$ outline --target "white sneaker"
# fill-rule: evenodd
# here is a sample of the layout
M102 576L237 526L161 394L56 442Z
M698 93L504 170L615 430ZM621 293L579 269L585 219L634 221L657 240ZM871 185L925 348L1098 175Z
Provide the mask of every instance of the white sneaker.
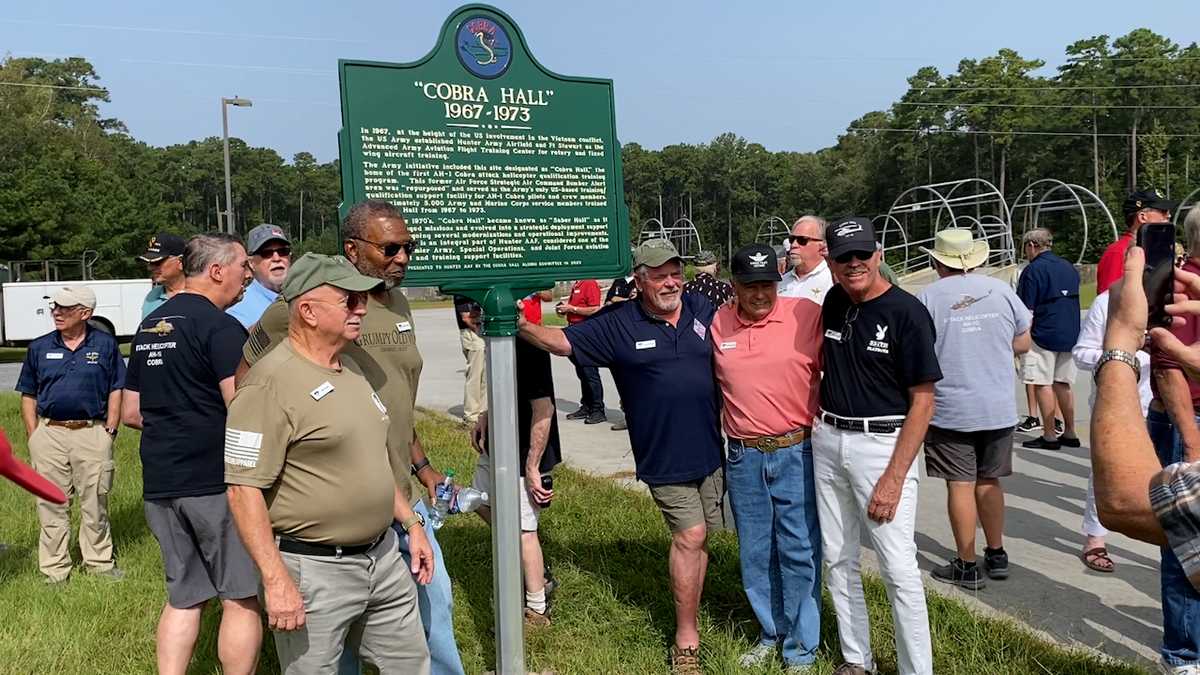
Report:
M1200 664L1190 664L1178 666L1171 666L1164 661L1160 661L1159 666L1160 672L1166 675L1200 675Z
M775 655L776 646L771 644L765 644L760 642L752 648L740 656L738 662L741 667L746 668L752 667L763 663Z

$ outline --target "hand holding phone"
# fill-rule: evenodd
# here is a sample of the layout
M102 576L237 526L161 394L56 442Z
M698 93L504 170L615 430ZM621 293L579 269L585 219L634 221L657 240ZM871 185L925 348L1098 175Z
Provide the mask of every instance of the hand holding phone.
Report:
M1172 318L1165 312L1165 306L1171 302L1172 283L1174 278L1175 246L1175 229L1172 223L1144 223L1137 233L1137 244L1145 251L1145 270L1143 276L1143 283L1149 308L1147 326L1151 328L1157 326L1170 327Z

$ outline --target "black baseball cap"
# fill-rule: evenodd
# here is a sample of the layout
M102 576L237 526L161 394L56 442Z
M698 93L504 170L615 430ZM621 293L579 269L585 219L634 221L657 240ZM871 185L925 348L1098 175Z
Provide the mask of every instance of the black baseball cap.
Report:
M1172 212L1179 206L1179 202L1168 200L1158 189L1147 189L1143 188L1131 193L1125 200L1122 207L1124 216L1127 220L1139 211L1146 208Z
M183 256L186 244L184 239L176 235L168 233L159 233L150 239L145 253L137 257L144 262L156 262L172 256Z
M875 232L872 222L865 217L851 216L831 220L826 227L825 236L829 257L835 259L847 253L856 252L875 252L877 248L875 237Z
M743 247L734 253L731 266L731 272L734 280L740 283L750 283L764 281L780 282L781 278L778 272L777 261L775 250L769 245L761 243L754 243Z

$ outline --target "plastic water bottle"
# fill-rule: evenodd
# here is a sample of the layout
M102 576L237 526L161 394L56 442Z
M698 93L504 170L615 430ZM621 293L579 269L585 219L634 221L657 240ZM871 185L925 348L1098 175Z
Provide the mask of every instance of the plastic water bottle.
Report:
M488 492L480 491L469 486L465 486L456 491L453 509L453 513L467 513L475 511L481 506L487 506L489 502Z
M435 502L430 513L430 523L435 530L440 529L444 524L446 518L451 511L452 502L454 495L454 488L453 483L454 471L450 470L446 474L444 480L435 489Z

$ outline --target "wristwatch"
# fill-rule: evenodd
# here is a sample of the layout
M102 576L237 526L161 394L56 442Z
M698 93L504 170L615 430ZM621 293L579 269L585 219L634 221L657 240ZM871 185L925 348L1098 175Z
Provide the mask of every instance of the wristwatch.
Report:
M401 528L407 533L413 526L419 524L422 528L425 524L424 517L419 513L414 512L411 516L401 521Z
M1111 361L1118 361L1126 364L1133 369L1135 376L1135 381L1140 381L1140 366L1135 355L1123 350L1117 349L1110 349L1104 351L1098 360L1093 370L1093 376L1094 380L1098 378L1102 368L1106 364Z
M117 435L119 429L118 425L110 428L105 426L105 430L107 434L113 437Z
M430 460L426 457L419 462L411 465L411 473L414 477L422 470L431 465Z

